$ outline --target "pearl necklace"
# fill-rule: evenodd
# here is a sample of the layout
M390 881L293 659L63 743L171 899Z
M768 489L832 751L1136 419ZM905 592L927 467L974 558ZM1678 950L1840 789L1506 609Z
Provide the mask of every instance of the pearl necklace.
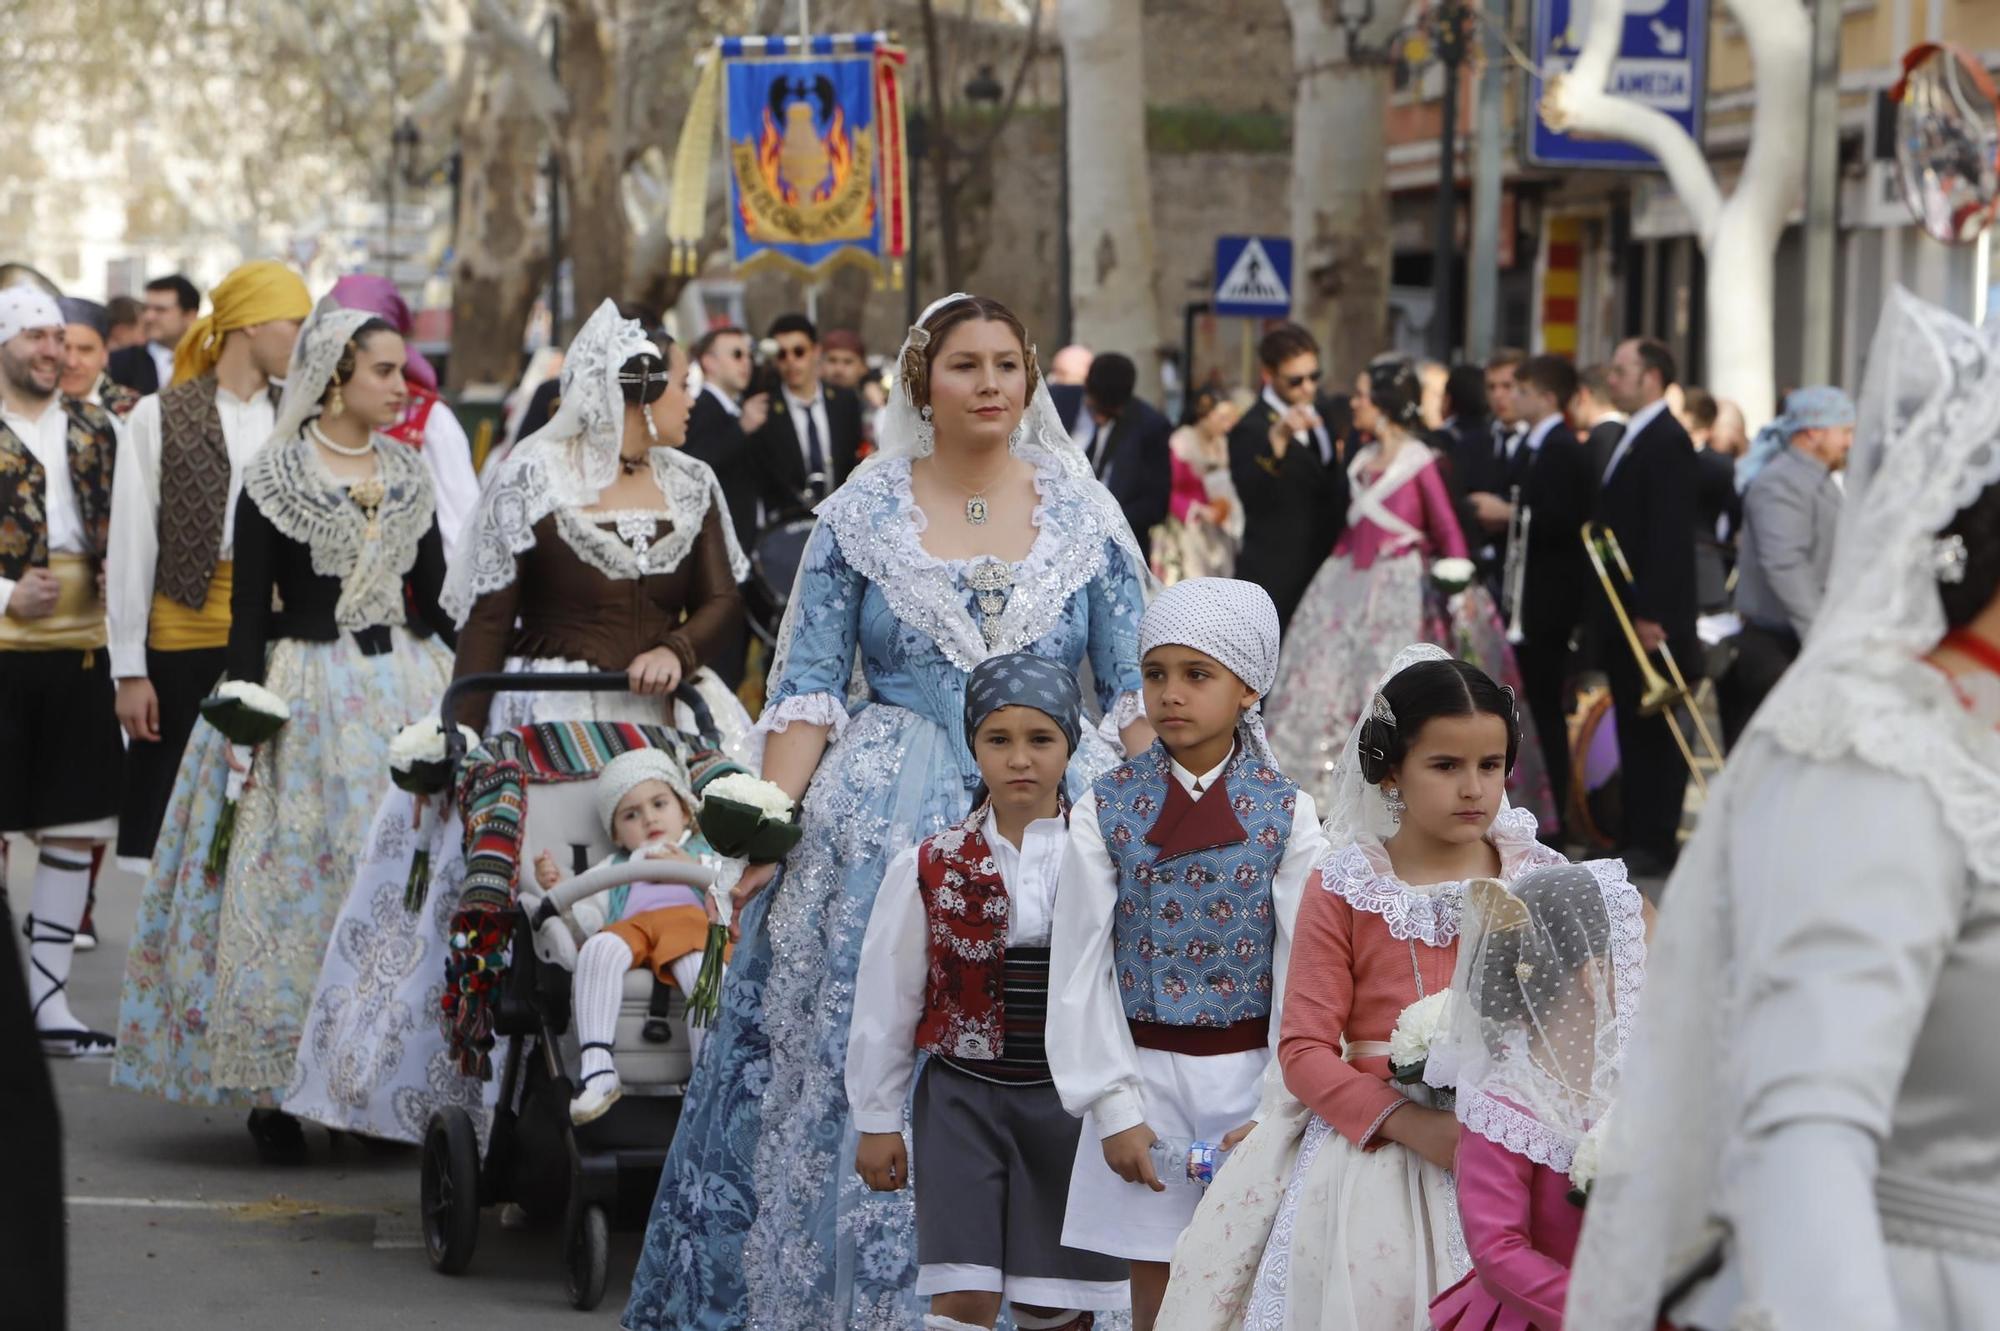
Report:
M310 435L317 444L338 455L353 458L367 457L373 450L372 440L358 447L345 446L330 439L320 427L316 420L308 424L307 428Z

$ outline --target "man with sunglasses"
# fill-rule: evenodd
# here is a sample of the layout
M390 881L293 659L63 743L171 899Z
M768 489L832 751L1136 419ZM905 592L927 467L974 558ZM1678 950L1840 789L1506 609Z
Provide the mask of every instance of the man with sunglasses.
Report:
M767 393L748 393L752 379L750 340L745 329L731 325L710 329L695 342L692 352L701 372L701 388L691 409L684 452L708 464L717 475L740 547L747 551L754 548L758 534L763 482L761 460L751 441L768 419L770 399ZM747 628L739 622L728 642L713 652L709 664L731 689L741 685L747 647Z
M1231 472L1245 515L1245 533L1236 576L1260 585L1273 597L1282 625L1288 622L1311 579L1346 525L1349 491L1345 460L1352 415L1346 395L1321 395L1323 376L1316 342L1306 329L1283 323L1265 334L1259 346L1263 392L1231 431L1228 442Z
M805 512L841 484L857 462L862 433L860 400L853 391L822 384L818 333L813 321L801 314L785 314L771 324L767 337L775 346L773 358L781 380L781 393L771 401L770 417L754 437L763 470L765 524Z

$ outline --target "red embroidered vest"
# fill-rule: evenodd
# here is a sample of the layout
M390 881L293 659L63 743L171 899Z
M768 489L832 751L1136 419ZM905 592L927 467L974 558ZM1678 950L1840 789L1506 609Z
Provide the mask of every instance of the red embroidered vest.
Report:
M964 822L924 841L918 852L918 883L928 924L928 968L924 1012L915 1035L918 1049L969 1060L993 1060L1005 1051L1004 969L1009 897L981 828L986 813L983 806Z

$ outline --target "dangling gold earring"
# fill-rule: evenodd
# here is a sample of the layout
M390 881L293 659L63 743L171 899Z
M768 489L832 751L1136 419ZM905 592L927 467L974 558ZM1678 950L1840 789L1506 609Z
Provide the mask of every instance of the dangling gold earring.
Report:
M344 396L340 385L336 384L332 388L327 410L328 417L337 417L344 412Z
M651 443L655 445L659 444L659 436L650 403L641 405L642 419Z

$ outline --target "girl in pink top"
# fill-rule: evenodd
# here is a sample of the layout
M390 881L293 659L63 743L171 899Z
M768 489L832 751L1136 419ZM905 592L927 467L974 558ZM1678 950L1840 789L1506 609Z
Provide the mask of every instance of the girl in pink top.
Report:
M1453 986L1456 993L1449 1027L1433 1046L1426 1077L1456 1085L1456 1114L1464 1127L1455 1156L1458 1208L1474 1270L1432 1302L1430 1316L1441 1331L1561 1331L1572 1258L1582 1230L1583 1209L1571 1193L1588 1184L1585 1141L1610 1108L1643 977L1646 949L1642 899L1616 860L1531 871L1511 886L1484 879L1468 888Z
M1343 750L1327 827L1330 852L1307 885L1297 922L1280 1032L1277 1076L1268 1079L1256 1126L1221 1170L1178 1249L1159 1331L1415 1331L1429 1326L1429 1304L1470 1266L1449 1171L1460 1140L1459 1121L1425 1088L1392 1081L1387 1044L1404 1009L1448 986L1456 964L1460 913L1468 880L1515 876L1567 861L1538 842L1532 814L1505 806L1504 782L1521 744L1522 729L1510 691L1436 646L1419 643L1398 653Z
M1377 677L1403 643L1433 642L1519 693L1519 674L1496 603L1474 574L1437 456L1419 433L1421 383L1409 360L1380 357L1359 377L1352 401L1355 425L1372 440L1349 461L1351 498L1345 530L1310 584L1286 631L1278 681L1267 704L1267 723L1281 768L1325 807L1340 758L1340 746L1367 706ZM1553 831L1558 821L1533 725L1529 725L1508 788L1508 797ZM1450 590L1432 578L1438 560L1462 562L1463 591Z

